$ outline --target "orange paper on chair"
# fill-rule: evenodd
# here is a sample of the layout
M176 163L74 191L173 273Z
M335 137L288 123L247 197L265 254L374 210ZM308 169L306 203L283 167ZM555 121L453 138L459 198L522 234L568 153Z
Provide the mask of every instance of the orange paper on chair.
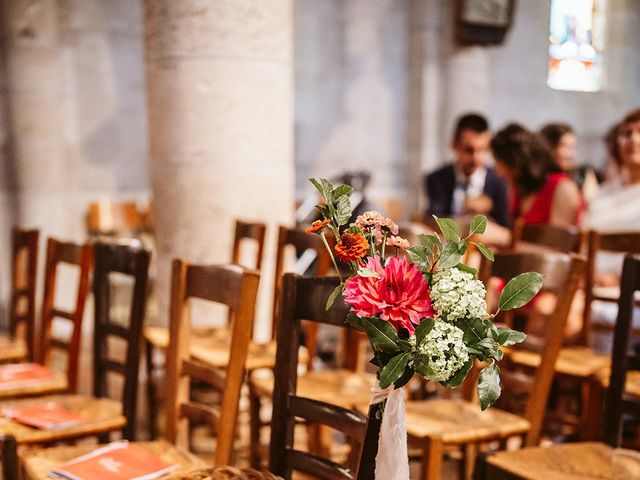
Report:
M53 402L48 402L43 404L12 408L14 407L10 407L2 409L1 413L6 417L10 418L14 421L30 426L42 429L56 429L67 428L87 421L76 413L66 409Z
M169 464L161 460L158 456L146 449L136 444L131 444L125 440L112 443L87 454L65 463L52 470L49 475L55 478L63 478L73 480L149 480L157 478L174 470L180 466L179 464Z
M16 363L10 364L0 365L0 390L6 390L33 385L37 385L40 381L47 380L52 378L52 374L48 368L40 364L34 363Z

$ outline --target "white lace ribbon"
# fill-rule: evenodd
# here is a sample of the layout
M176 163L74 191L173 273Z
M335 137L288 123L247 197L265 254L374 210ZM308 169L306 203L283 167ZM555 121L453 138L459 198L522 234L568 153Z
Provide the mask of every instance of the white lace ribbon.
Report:
M386 403L382 419L379 438L378 452L376 457L375 474L375 480L409 480L409 469L407 445L407 435L404 416L404 401L403 388L395 389L391 387L382 390L377 383L372 389L371 405L380 403L386 399Z

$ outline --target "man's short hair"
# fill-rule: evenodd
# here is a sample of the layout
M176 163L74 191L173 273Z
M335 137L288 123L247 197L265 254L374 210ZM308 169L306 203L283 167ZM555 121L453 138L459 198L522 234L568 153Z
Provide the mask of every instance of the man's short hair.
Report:
M489 130L489 125L487 119L482 115L475 113L469 113L471 114L466 114L458 118L454 132L454 142L456 142L460 139L461 135L464 130L471 130L478 133L482 133Z

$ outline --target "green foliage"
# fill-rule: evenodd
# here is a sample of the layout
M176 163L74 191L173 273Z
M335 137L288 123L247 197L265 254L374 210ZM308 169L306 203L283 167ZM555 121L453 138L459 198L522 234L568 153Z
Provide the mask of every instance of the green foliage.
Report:
M448 242L459 242L462 236L460 227L454 220L446 218L439 218L434 215L433 217L445 238Z
M374 349L389 353L395 353L401 350L398 344L399 339L393 326L388 322L379 318L374 317L370 317L362 320L365 329Z
M481 254L489 260L493 262L495 258L493 252L481 242L470 242L473 244L477 247Z
M476 234L482 234L485 232L487 224L487 220L485 216L481 215L477 215L473 217L470 227L469 237Z
M338 295L342 293L344 286L343 282L341 284L336 287L329 296L326 303L325 308L327 311L332 306L334 302Z
M406 352L395 356L383 367L380 373L379 382L380 388L386 388L398 380L403 374L411 357L411 353Z
M534 272L527 272L519 275L510 280L502 290L499 301L499 310L510 310L524 306L535 296L542 287L543 277L541 274Z
M446 381L440 383L447 388L457 388L464 380L471 369L475 360L471 357L451 378Z
M494 403L499 398L501 391L499 374L500 369L493 361L490 365L482 369L479 375L477 390L481 408L484 411Z
M357 273L359 276L367 278L381 278L380 273L379 275L376 271L366 268L360 268Z
M425 338L431 331L435 325L435 319L425 318L420 323L416 328L415 332L416 342L417 345L420 345Z
M439 265L441 269L448 269L453 267L460 263L463 256L466 251L466 241L460 240L456 242L451 242L447 243L442 252L438 261L438 265Z

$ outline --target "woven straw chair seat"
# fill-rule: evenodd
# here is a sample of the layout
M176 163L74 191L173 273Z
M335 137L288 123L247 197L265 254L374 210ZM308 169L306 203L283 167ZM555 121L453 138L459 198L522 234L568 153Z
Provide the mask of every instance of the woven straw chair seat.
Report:
M545 448L540 447L528 448L513 452L503 451L490 456L487 460L487 478L517 478L533 480L581 480L588 479L626 480L640 478L640 453L635 451L620 449L615 449L603 443L578 443L576 444L560 444ZM500 470L500 474L496 474L496 470Z
M7 418L0 417L0 435L13 435L20 444L28 444L48 442L74 438L121 429L126 424L126 420L121 413L121 402L105 398L99 399L78 395L60 395L16 400L0 403L0 409L6 407L24 407L32 405L40 405L44 402L54 402L66 409L78 414L88 421L69 427L49 430L33 428L13 421Z
M625 392L628 395L640 400L640 371L636 370L629 370L626 375ZM594 374L595 378L603 388L608 388L610 379L611 372L610 368L604 368Z
M406 402L405 421L409 436L419 438L440 437L445 444L465 444L471 442L504 438L519 434L526 433L530 427L529 421L521 417L496 408L490 408L483 412L479 405L462 400L457 400L441 399L443 400L410 401ZM359 408L364 410L364 405Z
M28 354L27 346L25 340L22 338L17 338L13 339L3 333L0 337L0 363L4 363L21 360L26 358Z
M360 403L368 403L371 396L371 389L376 383L375 375L367 373L357 373L344 369L321 371L311 371L297 379L297 396L309 398L348 408L353 408ZM272 377L260 378L253 377L251 381L251 386L255 393L264 397L272 397L274 383Z
M596 372L610 365L611 360L609 355L599 355L589 348L585 347L568 347L561 349L555 364L555 369L558 374L582 378L588 378ZM510 360L517 364L533 368L537 368L540 363L540 357L537 353L521 350L515 350L510 352Z
M249 468L238 468L225 466L223 467L214 467L196 470L182 474L176 474L167 478L167 480L282 480L282 478L266 471Z
M93 445L83 445L79 446L65 446L49 448L41 450L34 448L20 452L27 480L44 480L49 478L48 473L60 464L95 450L99 446ZM207 463L188 452L178 448L165 441L154 441L152 442L139 442L140 445L156 454L162 460L168 463L180 463L180 468L172 473L172 475L183 474L193 470L207 467Z

